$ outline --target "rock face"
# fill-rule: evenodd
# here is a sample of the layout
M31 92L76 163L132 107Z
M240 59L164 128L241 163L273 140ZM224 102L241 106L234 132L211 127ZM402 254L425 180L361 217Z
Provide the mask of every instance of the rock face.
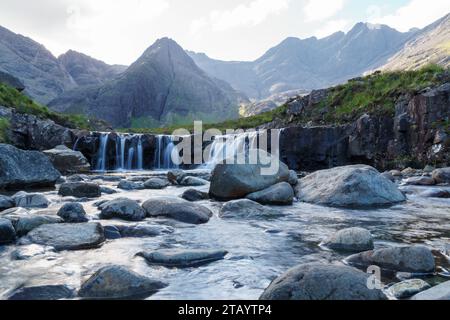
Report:
M80 203L67 203L57 212L58 216L62 218L65 222L70 223L83 223L88 221L88 218L86 217L86 213L83 207Z
M203 206L189 202L179 198L171 197L155 197L146 201L142 206L150 217L165 217L191 224L200 224L207 223L213 214L209 209Z
M287 166L275 157L261 150L261 157L257 164L226 164L229 163L238 163L233 159L227 159L225 164L217 164L212 173L210 191L210 195L215 198L221 200L230 200L242 198L251 193L263 190L276 184L282 182L288 182L290 173ZM269 162L279 169L274 173L264 174L264 170L268 170L269 166L263 164Z
M249 194L247 198L251 200L259 203L265 205L290 205L293 203L294 195L294 191L290 184L285 182L282 182L261 191Z
M70 250L82 250L95 248L101 245L105 240L103 228L100 223L81 223L79 224L53 224L43 225L35 229L28 234L27 239L29 242L46 246L53 246L57 251Z
M10 300L47 300L45 301L51 300L72 299L75 295L75 290L65 285L50 285L46 286L23 287L18 289L9 295L7 299Z
M46 154L56 169L62 174L67 175L77 173L87 173L91 170L91 166L87 160L81 152L71 150L65 146L57 146L56 148L49 150L44 151L44 154Z
M20 150L10 145L0 144L0 189L4 188L9 189L15 189L35 187L45 187L54 186L56 182L61 176L59 172L55 169L47 157L42 153L34 151L26 151Z
M371 234L368 230L361 228L350 228L348 229L341 230L333 235L328 239L323 244L331 249L338 251L359 252L373 250L374 248L373 238Z
M262 300L385 300L386 298L381 290L370 290L367 286L369 275L352 268L344 266L340 266L313 264L306 264L295 267L273 281L260 298Z
M187 268L192 267L196 267L211 263L215 261L222 260L226 256L228 252L223 250L194 250L172 249L168 249L148 253L144 252L138 253L137 255L144 257L146 261L150 264L155 265L162 265L168 267Z
M388 289L391 295L398 299L405 299L413 296L417 294L430 288L431 286L426 282L420 279L413 279L409 280L403 281L402 282L395 284Z
M136 201L127 199L114 199L116 200L109 201L101 205L101 210L100 219L108 219L117 218L129 221L140 221L145 219L146 215L145 211Z
M390 205L407 200L394 183L381 176L377 170L371 167L362 165L354 165L356 166L338 167L333 169L318 171L300 180L296 188L296 192L300 201L317 204L336 207L365 207Z
M78 198L84 198L82 197L92 198L101 197L100 186L94 183L76 182L70 182L68 183L63 183L60 187L58 194L64 197L68 196L72 196Z
M433 178L436 182L440 184L444 183L449 184L450 182L450 168L444 168L440 169L436 169L432 174Z
M427 290L420 293L412 297L412 300L434 300L432 301L441 300L450 300L450 280L439 285Z
M253 219L273 217L279 216L279 213L273 210L253 201L246 199L236 200L228 202L222 206L219 215L222 219L231 219L236 218Z
M46 208L49 206L50 202L44 195L36 193L28 193L21 191L16 194L12 197L15 202L15 206L17 207L28 208Z
M155 293L159 290L167 286L167 285L161 282L145 277L123 267L119 266L107 266L99 270L85 282L82 285L78 293L80 297L88 299L113 299L140 298L145 298Z
M372 265L376 265L383 269L391 271L400 272L423 273L430 273L435 271L435 260L431 250L423 246L413 246L409 247L398 247L382 249L360 253L352 256L346 259L346 262L352 265L363 268Z
M6 219L0 218L0 244L2 244L9 243L14 241L16 237L16 233L14 228L10 220Z

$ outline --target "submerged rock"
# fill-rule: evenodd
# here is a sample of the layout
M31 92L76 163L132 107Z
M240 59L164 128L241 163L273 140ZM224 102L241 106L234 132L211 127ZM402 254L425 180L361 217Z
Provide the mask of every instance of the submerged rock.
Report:
M168 267L186 268L191 267L196 267L211 263L215 261L221 260L229 253L224 250L200 250L178 249L166 249L164 250L160 250L148 253L144 252L141 252L136 255L144 257L146 261L150 264L161 265Z
M17 260L27 260L36 256L44 255L45 254L49 252L55 252L53 248L51 247L46 247L39 245L35 244L31 244L31 245L20 246L15 250L11 253L11 255L12 259Z
M67 183L61 184L58 194L64 197L69 196L80 198L86 197L87 198L95 198L101 196L100 188L98 184L93 183L81 182L71 182Z
M405 180L405 184L408 185L415 185L428 186L435 185L436 183L436 182L433 178L425 176L420 176L422 177L412 177Z
M122 237L132 237L137 238L150 237L154 237L159 236L163 234L169 234L174 232L174 229L170 227L158 225L142 224L136 225L131 225L133 226L125 225L116 226L116 227Z
M386 300L387 298L381 290L371 290L367 287L369 275L350 267L344 266L324 265L313 263L296 266L273 281L260 297L260 300Z
M10 220L6 219L0 218L0 244L6 244L15 241L16 237L16 233L14 228Z
M91 166L85 156L80 152L72 150L63 145L54 148L54 149L43 151L44 154L48 156L54 167L61 173L65 175L76 173L87 173L91 170Z
M369 231L365 229L361 228L348 228L337 232L324 242L324 245L332 249L337 251L358 252L366 251L374 249L373 237Z
M256 202L246 199L236 200L228 202L222 206L219 215L222 219L242 218L246 219L263 218L278 216L281 214L270 208L264 206Z
M186 176L181 180L180 185L185 186L194 186L192 187L199 186L203 186L209 184L209 182L201 178L196 177Z
M421 197L430 198L450 198L450 191L449 191L442 189L429 189L431 190L427 190L419 194Z
M83 223L88 221L89 220L86 215L86 213L83 207L80 203L67 203L58 211L57 215L62 218L65 222L70 223Z
M450 168L440 168L442 169L437 169L433 171L432 176L436 183L441 184L449 184L450 182Z
M450 281L448 281L429 289L424 291L420 293L419 293L411 298L413 300L430 300L434 301L441 300L450 300Z
M23 191L17 193L12 197L15 202L16 207L29 208L46 208L48 207L50 203L46 197L44 195L36 193L27 193Z
M264 205L292 205L294 198L294 191L292 187L289 183L283 182L272 186L266 189L247 195L247 199L257 202Z
M145 188L147 189L151 189L156 190L163 189L169 186L170 184L168 180L157 178L151 178L144 183Z
M48 285L44 286L23 287L16 290L8 296L7 300L53 300L70 299L75 296L75 290L65 285Z
M144 209L140 206L138 202L128 199L121 199L123 198L109 201L101 205L101 212L99 216L102 219L110 219L115 218L122 219L128 221L141 221L145 219L146 213Z
M208 192L204 192L196 189L188 189L182 194L182 198L188 201L193 202L205 200L209 199L209 194Z
M405 299L414 296L414 295L430 288L431 286L426 282L420 279L412 279L406 280L395 284L388 289L389 293L393 296L398 299Z
M0 212L14 207L15 205L15 204L14 200L10 197L5 196L1 195L0 196Z
M140 298L145 298L155 293L159 290L167 286L165 283L151 279L120 266L107 266L99 270L86 281L82 285L78 293L79 297L90 299L115 299Z
M118 193L119 192L111 188L103 186L100 186L100 192L103 194L109 194L109 195Z

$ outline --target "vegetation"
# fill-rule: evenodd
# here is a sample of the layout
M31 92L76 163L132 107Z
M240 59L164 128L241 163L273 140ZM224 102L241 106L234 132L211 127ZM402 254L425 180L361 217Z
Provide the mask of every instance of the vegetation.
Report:
M8 137L7 132L10 126L9 120L5 118L0 117L0 143L7 143L8 141Z

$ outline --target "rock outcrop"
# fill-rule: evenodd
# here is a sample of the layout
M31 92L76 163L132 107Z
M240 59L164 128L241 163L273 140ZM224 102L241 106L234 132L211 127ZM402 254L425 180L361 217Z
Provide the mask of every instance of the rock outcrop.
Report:
M53 149L42 152L47 155L54 166L61 174L66 175L74 174L79 173L87 173L91 171L91 167L86 158L81 152L71 150L67 147L62 145L57 147Z

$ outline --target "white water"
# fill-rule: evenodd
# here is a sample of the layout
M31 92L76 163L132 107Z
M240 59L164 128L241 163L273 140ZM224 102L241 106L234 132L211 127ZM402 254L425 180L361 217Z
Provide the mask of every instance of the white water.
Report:
M142 139L142 135L139 135L137 149L137 169L139 170L143 170L143 152Z
M98 158L96 168L96 170L101 171L105 171L106 169L106 164L107 158L106 160L107 149L109 134L105 133L101 135L100 142L100 146L98 152Z
M157 138L157 143L154 163L155 169L161 170L166 169L176 169L180 167L173 162L172 155L176 155L177 148L174 142L174 137L170 136L160 136L155 137Z

